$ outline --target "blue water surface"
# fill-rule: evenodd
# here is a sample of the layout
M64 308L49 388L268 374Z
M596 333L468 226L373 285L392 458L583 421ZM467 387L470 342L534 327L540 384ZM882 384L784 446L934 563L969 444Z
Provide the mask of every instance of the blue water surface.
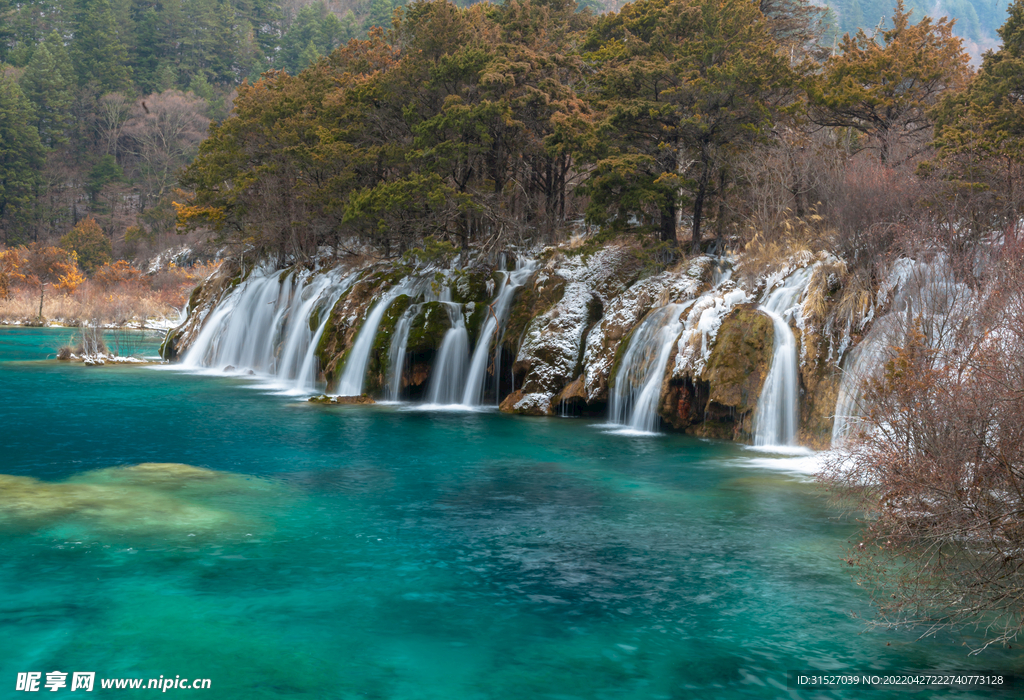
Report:
M93 671L100 678L210 678L209 698L391 698L395 699L889 697L1021 697L1014 688L790 689L786 671L994 670L1024 675L1019 651L1001 648L968 657L972 637L939 636L918 641L921 630L869 627L872 610L867 593L853 582L843 555L857 524L839 517L812 482L743 447L679 436L633 437L609 434L586 420L520 418L489 412L422 411L402 406L323 407L276 395L242 379L192 375L150 367L89 367L50 360L69 332L45 329L4 329L0 331L0 592L0 697L25 696L14 690L18 672ZM102 690L97 680L96 696L151 695L157 691Z

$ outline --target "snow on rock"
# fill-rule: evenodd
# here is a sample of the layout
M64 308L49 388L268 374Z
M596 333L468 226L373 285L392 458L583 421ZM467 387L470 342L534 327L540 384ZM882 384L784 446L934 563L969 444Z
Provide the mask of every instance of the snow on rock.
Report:
M534 318L527 327L517 354L514 369L519 387L518 399L509 401L505 408L518 412L551 414L552 397L579 374L583 358L583 343L586 332L600 317L604 305L625 291L631 278L639 272L640 264L633 250L622 245L600 249L592 255L567 256L556 250L545 266L535 274L532 284L536 289L558 282L565 283L561 297L550 309Z
M584 384L587 402L604 401L608 395L608 379L617 355L624 350L621 346L622 341L652 309L671 303L678 303L694 298L706 284L712 260L705 257L690 262L685 272L667 271L638 281L605 305L603 318L589 332L586 339L584 358Z
M677 349L671 377L678 379L688 375L695 378L700 377L710 356L716 336L724 318L736 305L750 301L748 294L744 290L736 288L732 281L725 281L721 285L698 298L686 313L684 328L677 345Z

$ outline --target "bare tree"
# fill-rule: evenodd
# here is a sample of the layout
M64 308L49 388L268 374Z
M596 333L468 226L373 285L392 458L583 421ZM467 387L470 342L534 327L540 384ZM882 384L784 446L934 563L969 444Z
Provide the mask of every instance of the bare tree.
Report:
M1012 238L987 260L985 284L970 290L943 261L921 268L927 277L917 293L908 297L902 318L884 344L884 360L865 382L860 428L844 449L831 458L822 476L842 499L852 499L852 506L865 514L864 528L848 559L866 583L871 584L885 622L923 624L925 635L941 627L975 626L982 635L982 646L1014 639L1024 626L1024 421L1024 292L1023 242Z
M164 196L176 182L178 170L188 164L197 152L199 143L206 137L209 120L205 115L206 103L200 98L175 90L170 90L139 99L133 108L131 117L124 126L123 133L127 149L135 159L135 165L146 184L147 194L157 200Z
M126 124L132 111L133 103L121 93L108 93L99 98L96 113L96 126L100 139L105 145L105 152L118 157L119 142Z

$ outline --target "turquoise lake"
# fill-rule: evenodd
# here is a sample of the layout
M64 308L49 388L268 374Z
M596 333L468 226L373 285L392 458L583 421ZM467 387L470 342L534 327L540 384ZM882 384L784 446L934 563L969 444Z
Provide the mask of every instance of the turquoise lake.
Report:
M808 476L785 470L790 463L742 447L679 436L631 437L607 433L595 420L517 418L492 412L430 412L405 406L329 407L310 405L240 379L130 366L87 367L50 360L71 330L3 329L0 333L0 697L25 697L14 689L19 672L96 672L96 696L153 697L155 690L101 690L99 678L208 677L210 690L168 690L166 694L213 698L389 698L399 699L634 698L1022 697L1022 688L789 689L786 671L857 672L986 670L1024 675L1024 659L1015 647L968 657L970 638L946 636L917 641L920 630L869 627L873 607L842 559L857 524L838 516Z

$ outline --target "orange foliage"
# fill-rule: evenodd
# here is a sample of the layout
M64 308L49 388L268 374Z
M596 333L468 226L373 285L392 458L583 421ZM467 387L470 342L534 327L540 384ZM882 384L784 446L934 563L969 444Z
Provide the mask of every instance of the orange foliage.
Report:
M19 249L9 249L5 250L0 250L0 298L9 299L11 287L25 279L25 274L20 271L24 264L24 262Z
M93 276L93 281L105 288L116 286L140 286L142 282L142 271L122 259L113 263L108 263L99 268Z

